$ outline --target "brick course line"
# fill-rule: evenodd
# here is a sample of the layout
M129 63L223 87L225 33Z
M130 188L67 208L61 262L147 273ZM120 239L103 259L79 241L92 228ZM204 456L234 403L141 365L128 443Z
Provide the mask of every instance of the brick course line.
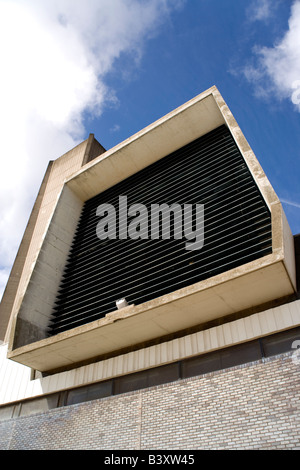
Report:
M259 361L144 389L51 410L44 412L0 422L0 450L21 449L36 450L59 449L119 449L123 450L148 449L182 450L187 449L296 449L300 447L300 385L299 376L300 366L293 363L290 352L272 357L264 361Z

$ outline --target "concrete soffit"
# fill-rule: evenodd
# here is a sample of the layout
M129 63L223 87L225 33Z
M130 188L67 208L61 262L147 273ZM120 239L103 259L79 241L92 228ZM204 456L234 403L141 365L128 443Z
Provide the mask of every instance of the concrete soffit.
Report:
M9 337L8 358L41 371L47 371L72 365L143 341L147 341L227 315L251 308L294 293L296 288L295 260L293 238L279 200L234 118L216 87L212 87L115 147L100 154L65 178L63 186L57 191L55 208L35 261L27 270L28 283L14 315L15 320ZM103 318L52 337L46 335L47 326L67 256L83 203L88 199L184 145L223 124L228 126L271 213L272 227L272 254L221 274L137 306L131 306L110 313Z

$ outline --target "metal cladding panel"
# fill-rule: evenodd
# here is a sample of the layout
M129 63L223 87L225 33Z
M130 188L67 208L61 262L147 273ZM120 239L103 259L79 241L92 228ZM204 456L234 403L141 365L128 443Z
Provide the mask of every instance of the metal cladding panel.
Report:
M224 125L192 142L89 200L84 205L67 263L49 328L49 334L53 335L104 317L108 313L116 310L116 301L124 297L129 304L140 304L209 278L272 253L271 224L271 214L228 128ZM151 238L151 233L146 239L119 239L119 196L126 196L128 209L134 204L142 204L148 209L144 221L149 229L151 225L151 205L156 204L179 204L183 208L185 204L204 205L204 246L198 250L186 250L186 237L174 240L174 221L171 216L170 239L162 239L162 224L160 224L160 239ZM95 231L100 218L96 213L100 204L111 204L116 210L116 239L100 240ZM193 211L193 229L197 228L197 217ZM128 215L128 224L136 219Z

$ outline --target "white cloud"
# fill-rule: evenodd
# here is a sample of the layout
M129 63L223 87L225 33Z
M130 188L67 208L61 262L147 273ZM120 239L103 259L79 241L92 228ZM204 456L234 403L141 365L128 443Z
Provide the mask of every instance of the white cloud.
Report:
M247 66L244 70L244 74L248 80L255 84L256 93L261 96L273 96L279 99L290 99L294 104L296 110L300 111L300 87L299 83L300 77L300 1L298 0L293 3L288 24L288 29L282 38L272 47L256 47L255 52L259 62L255 65Z
M249 8L248 10L248 14L251 20L254 21L260 21L267 20L272 14L272 7L274 10L274 0L271 3L271 0L256 0L251 3Z
M116 124L110 128L110 132L112 133L117 132L120 130L120 125Z
M281 199L281 202L285 204L293 206L297 208L300 208L300 203L291 201L285 199Z
M95 115L102 113L106 103L114 97L114 92L105 85L105 77L122 54L129 54L133 61L139 61L142 55L144 43L168 17L169 12L182 4L181 0L0 0L0 50L1 64L0 87L0 128L1 134L0 181L0 298L40 183L49 160L56 158L85 138L83 114L87 111Z

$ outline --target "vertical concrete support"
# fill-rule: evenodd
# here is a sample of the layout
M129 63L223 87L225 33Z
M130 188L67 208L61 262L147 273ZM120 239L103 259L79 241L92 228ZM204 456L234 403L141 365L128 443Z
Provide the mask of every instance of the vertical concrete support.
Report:
M0 306L0 341L8 342L12 331L16 325L16 318L20 310L29 282L35 282L31 279L34 270L39 264L45 255L41 250L51 221L53 218L57 204L66 180L82 168L83 165L92 160L102 153L105 149L94 138L92 133L89 138L56 160L49 163L48 167L41 186L27 226L19 249ZM30 335L34 333L32 326ZM34 314L34 308L31 313ZM66 196L62 200L66 200ZM40 253L40 259L38 259Z
M50 175L53 162L51 161L48 165L44 178L41 185L31 214L13 265L0 305L0 340L4 341L10 318L10 316L14 301L14 297L19 285L25 261L33 234L40 209Z
M57 293L67 260L68 255L83 204L81 200L76 196L72 192L67 186L64 186L41 249L35 264L35 268L30 278L17 319L15 330L14 347L19 347L29 343L34 342L47 337L47 331ZM62 206L61 210L58 209Z

